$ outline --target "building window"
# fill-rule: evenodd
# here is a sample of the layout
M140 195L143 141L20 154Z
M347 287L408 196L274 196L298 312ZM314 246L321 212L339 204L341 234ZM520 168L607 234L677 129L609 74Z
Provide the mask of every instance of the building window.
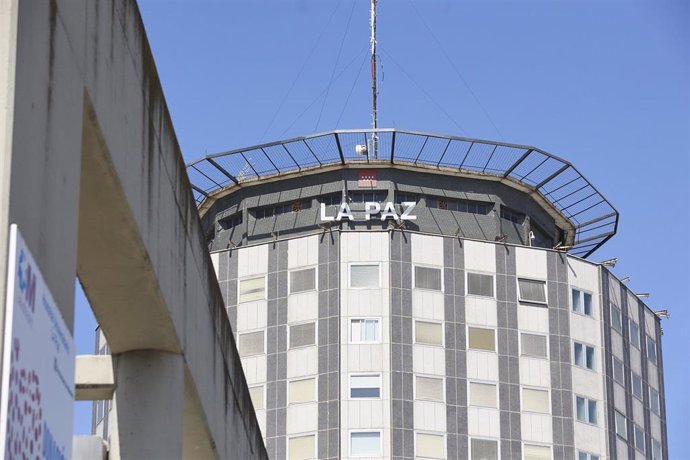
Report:
M501 207L501 218L502 218L516 224L521 225L523 224L525 219L525 215L516 211L514 211L504 207Z
M351 319L351 333L350 340L352 344L365 343L379 343L381 339L380 338L381 331L380 326L380 318L357 318L355 319Z
M239 281L239 303L261 300L265 299L266 287L266 277L262 275L262 276L244 279Z
M625 416L621 412L615 411L615 432L622 438L627 440L627 421Z
M317 458L316 453L316 436L312 433L311 435L290 437L288 440L288 460L304 460Z
M494 296L494 276L486 274L472 273L468 272L467 277L467 294L493 298Z
M395 192L395 194L394 198L395 204L401 204L404 202L418 202L420 197L419 196L415 194L407 193Z
M288 404L296 404L316 401L316 378L307 378L305 379L294 380L288 382Z
M574 312L587 315L588 316L593 316L592 307L592 295L589 293L575 289L572 289L572 308Z
M625 385L624 368L624 364L620 359L613 357L613 377L615 381L624 386Z
M442 270L439 268L435 268L419 266L414 266L414 286L415 288L439 291L442 291Z
M239 353L241 357L245 357L257 355L264 353L265 345L264 330L239 334Z
M416 458L439 459L445 459L446 457L445 440L443 435L424 433L416 433L415 446L415 452Z
M342 200L342 194L340 193L332 193L334 194L325 195L319 198L320 203L324 204L328 206L337 206L341 204Z
M544 281L525 279L518 279L519 295L521 301L537 303L546 303L545 283Z
M611 327L618 332L622 332L622 317L620 308L619 308L611 302L610 306L611 320Z
M422 321L417 320L415 323L415 343L420 344L438 346L443 346L443 324L434 322Z
M600 460L600 459L599 455L597 455L581 451L578 451L578 455L577 460Z
M377 202L380 203L386 200L387 195L387 191L379 190L365 190L363 191L350 191L349 196L350 202L355 203Z
M376 288L380 287L380 268L379 264L350 264L350 288Z
M660 442L654 439L652 439L652 460L661 460L663 459L662 450L662 446Z
M534 412L546 414L550 414L550 407L549 392L546 390L542 390L527 388L522 388L522 410L526 412Z
M417 375L415 378L415 399L443 402L444 400L444 391L443 378L421 376Z
M283 203L257 208L250 210L255 219L261 219L299 211L311 208L311 200L302 200L287 203Z
M262 385L257 386L249 387L249 393L255 410L265 409L265 403L264 386Z
M494 352L496 351L495 336L495 330L491 329L475 327L468 327L468 349Z
M577 420L579 421L596 425L598 423L597 410L597 402L581 396L576 396L576 410Z
M471 438L470 443L470 460L498 460L498 440L492 440Z
M528 333L521 333L521 355L526 356L542 358L548 358L547 345L547 340L546 336Z
M439 208L437 209L456 211L481 215L486 215L494 208L492 203L477 202L473 201L449 199L442 197L428 197L426 200L426 204L428 208Z
M354 431L350 433L350 456L355 457L377 457L382 455L381 431Z
M642 377L638 374L634 372L631 372L632 378L632 392L635 397L642 400L643 396L643 388Z
M221 218L218 222L221 227L225 230L233 228L240 225L243 221L242 212L238 212L226 217Z
M350 376L350 399L379 399L381 396L381 374L354 374Z
M574 365L592 370L594 369L594 348L590 346L585 345L581 343L575 342L574 345Z
M528 444L523 444L523 460L551 460L551 447L547 446Z
M659 392L655 389L650 386L649 388L650 406L650 410L654 413L658 415L660 415L660 405Z
M629 320L629 337L631 345L640 350L640 333L639 326L633 320Z
M474 406L497 408L497 385L495 384L473 382L469 382L469 405Z
M655 364L657 364L657 353L656 342L649 336L648 335L646 339L647 341L647 355L649 360Z
M304 269L294 270L290 272L290 281L289 286L291 294L314 290L316 289L316 268L314 267Z
M290 349L308 346L312 346L316 344L316 323L312 322L308 323L289 326L289 347Z
M635 448L641 452L645 454L645 435L643 429L637 425L634 425L634 440Z

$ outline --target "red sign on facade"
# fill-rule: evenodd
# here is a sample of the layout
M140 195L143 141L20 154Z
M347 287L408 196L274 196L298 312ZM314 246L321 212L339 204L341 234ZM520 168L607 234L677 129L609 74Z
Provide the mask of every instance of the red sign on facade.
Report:
M372 188L377 186L377 174L376 170L359 170L358 183L358 187L372 187Z

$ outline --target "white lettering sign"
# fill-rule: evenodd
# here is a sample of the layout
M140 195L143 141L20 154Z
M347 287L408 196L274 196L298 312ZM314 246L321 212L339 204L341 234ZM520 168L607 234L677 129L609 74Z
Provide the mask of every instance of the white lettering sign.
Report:
M393 202L386 202L382 211L380 202L366 202L364 205L364 220L368 221L375 219L382 221L389 219L400 220L416 220L416 216L411 214L416 206L416 202L401 202L402 213L399 215L396 210ZM321 203L320 210L320 221L329 222L335 221L339 222L345 219L351 221L360 220L355 218L348 203L342 202L339 208L339 212L334 216L327 215L326 203Z
M2 375L2 390L0 402L0 448L4 458L26 458L48 460L63 460L71 458L72 438L72 419L74 400L74 379L75 351L72 337L34 259L15 225L10 226L9 253Z

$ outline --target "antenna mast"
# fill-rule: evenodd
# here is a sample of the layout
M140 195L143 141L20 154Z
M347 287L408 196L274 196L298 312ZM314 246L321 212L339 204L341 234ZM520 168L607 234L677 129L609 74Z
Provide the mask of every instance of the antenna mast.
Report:
M377 0L371 0L371 11L370 16L371 36L370 40L371 52L371 69L372 91L372 126L373 130L371 138L371 151L373 149L374 159L377 159L378 147L378 137L376 131L378 126L377 113L377 77L376 54L376 47L377 43L376 38L376 10Z

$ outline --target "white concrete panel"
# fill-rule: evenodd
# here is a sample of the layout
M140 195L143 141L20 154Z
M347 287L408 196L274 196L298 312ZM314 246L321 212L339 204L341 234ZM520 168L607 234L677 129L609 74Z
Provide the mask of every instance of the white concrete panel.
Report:
M600 287L599 267L591 263L570 257L567 258L568 269L568 282L571 287L574 287L594 294L593 297L598 297Z
M656 321L655 316L652 312L645 308L645 322L646 334L656 340Z
M389 251L390 245L389 234L385 232L345 232L341 234L341 261L346 262L369 261L389 261Z
M389 306L389 289L343 289L341 292L341 304L344 308L340 315L351 317L363 317L373 316L375 317L388 316Z
M651 386L655 388L659 388L659 383L658 370L657 366L652 363L652 362L648 360L647 365L648 370L647 373L648 382Z
M552 443L552 419L550 415L527 413L523 413L521 416L521 428L523 441L528 441L546 443Z
M465 305L466 323L476 325L496 327L497 325L497 301L493 299L471 296L467 296L465 299Z
M307 237L297 238L288 240L288 269L300 267L313 266L318 264L318 253L319 235L313 235Z
M527 386L546 387L550 387L550 360L527 357L520 357L520 383Z
M580 395L586 396L591 399L602 401L604 398L603 375L601 373L574 366L572 368L572 384L573 392ZM596 365L601 369L601 362L597 362Z
M211 253L210 255L212 263L216 277L217 279L219 276L219 262L220 256L219 258L219 253L215 252L217 253Z
M631 370L640 375L642 375L641 368L641 351L631 345L629 348L630 358L630 366Z
M290 378L304 376L308 376L318 374L318 352L316 346L290 350L287 351L287 377Z
M609 300L617 306L621 306L621 293L620 291L621 287L621 283L616 279L609 277Z
M498 357L496 353L481 352L470 350L467 353L467 379L498 381Z
M347 422L349 429L372 429L382 427L384 422L384 414L387 410L388 404L382 400L348 400L341 403L343 407L347 407Z
M237 332L241 332L249 330L265 328L267 325L267 301L263 300L260 301L250 302L239 304L237 307Z
M445 376L445 348L429 346L416 344L413 347L413 372L421 374Z
M575 422L574 425L574 439L576 448L581 450L600 455L606 451L606 444L605 431L603 427L583 423Z
M652 437L656 438L658 440L662 439L661 438L661 425L660 418L654 414L652 412L650 419L650 429Z
M347 346L347 370L350 372L389 371L389 348L382 344L363 344L361 345L351 345Z
M447 417L446 412L446 407L444 403L425 401L414 401L414 429L417 430L444 432L446 431L446 421Z
M638 301L639 301L638 297L631 292L627 293L628 316L633 319L636 323L640 324L639 315Z
M289 435L307 432L317 431L318 427L318 403L306 403L304 404L291 405L287 407L286 420L286 434Z
M310 291L291 295L288 296L288 310L287 314L288 322L291 323L301 322L318 319L318 291Z
M263 437L265 438L266 434L266 412L265 408L260 410L256 410L255 412L260 429Z
M628 451L628 447L625 441L617 437L616 440L616 447L617 451L616 454L616 458L619 460L628 460L629 458Z
M614 405L616 409L623 413L627 412L626 411L626 405L625 392L624 388L620 385L614 383Z
M417 234L413 233L411 236L411 260L413 264L419 264L443 266L443 237Z
M571 338L579 342L601 347L602 343L603 343L602 334L601 322L591 317L571 312L570 317L570 328Z
M463 240L464 248L465 270L472 271L478 271L492 273L496 273L496 251L495 244L468 240Z
M523 305L518 305L518 326L520 330L527 332L535 332L547 334L549 333L549 329L548 308Z
M237 249L238 253L238 278L242 278L246 276L265 274L268 270L268 245L263 244L261 245Z
M519 246L515 247L516 261L516 273L518 277L547 280L547 251L540 249L533 249Z
M421 319L428 319L442 321L445 319L444 299L444 294L441 292L413 289L412 292L413 317Z
M500 411L497 409L469 406L468 409L468 432L469 436L490 437L500 438Z
M623 360L624 356L623 347L623 339L621 335L615 331L611 329L611 344L612 354L619 359Z
M248 385L253 385L259 383L267 382L267 359L265 355L258 356L254 356L241 359L246 381Z
M632 398L633 415L632 419L638 426L644 427L644 407L642 402L635 397Z

